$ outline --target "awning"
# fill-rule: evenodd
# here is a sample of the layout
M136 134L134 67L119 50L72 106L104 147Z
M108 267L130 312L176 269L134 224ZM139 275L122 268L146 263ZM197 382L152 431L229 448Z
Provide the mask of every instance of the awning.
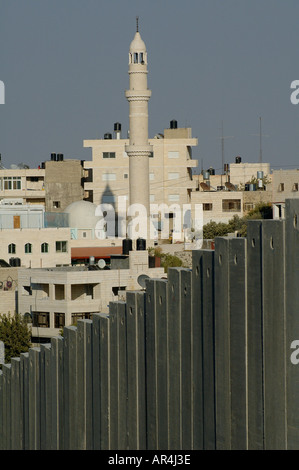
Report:
M110 255L115 255L122 254L122 246L117 246L119 247L85 247L71 248L71 258L74 259L88 259L93 256L94 258L103 259L108 259L112 256Z

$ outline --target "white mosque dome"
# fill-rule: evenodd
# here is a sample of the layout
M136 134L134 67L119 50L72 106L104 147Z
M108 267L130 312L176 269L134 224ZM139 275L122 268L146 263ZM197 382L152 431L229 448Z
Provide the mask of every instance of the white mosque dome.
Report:
M86 201L81 200L72 203L63 211L69 215L69 227L74 228L95 229L96 223L102 218L95 215L96 208L97 206L93 203Z

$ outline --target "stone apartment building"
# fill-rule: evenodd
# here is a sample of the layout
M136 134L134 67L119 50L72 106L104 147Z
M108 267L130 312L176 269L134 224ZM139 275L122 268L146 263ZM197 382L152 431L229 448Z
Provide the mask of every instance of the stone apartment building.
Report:
M192 207L192 216L195 217L195 204L203 204L203 225L211 221L227 223L235 215L241 217L245 215L257 205L261 203L272 203L272 180L269 163L242 163L240 157L236 157L235 163L228 164L224 165L224 172L221 174L215 174L213 167L197 176L198 180L198 185L197 190L191 193Z
M198 140L192 137L192 128L179 128L176 121L171 121L169 129L165 129L163 134L158 134L152 139L148 140L153 149L149 162L150 202L159 204L164 203L168 205L175 203L182 205L190 202L190 192L196 188L196 182L192 175L192 168L196 167L197 161L192 158L192 147L197 146ZM84 147L92 149L92 160L84 162L84 167L89 173L84 184L85 198L98 205L102 203L117 204L117 196L124 196L128 201L129 187L129 158L125 151L125 147L129 144L129 139L121 138L120 129L113 135L109 133L105 134L104 139L90 140L84 140ZM120 123L116 123L115 128L121 129Z
M63 154L51 154L50 160L42 162L38 168L22 168L13 164L14 168L7 169L2 166L0 169L0 201L8 203L15 203L27 205L39 204L44 206L46 211L53 212L60 212L73 202L84 198L83 182L84 170L82 161L73 159L64 159Z
M299 169L287 170L274 170L272 174L272 190L273 212L273 218L284 218L285 216L284 209L285 211L285 200L288 199L299 198Z
M32 335L37 342L39 338L49 338L59 334L61 327L73 324L80 318L91 318L93 313L108 313L109 301L124 300L126 290L140 290L141 286L138 281L139 275L158 278L165 276L163 268L149 268L149 256L147 250L130 251L128 256L118 257L112 262L110 269L97 269L97 266L71 266L58 268L38 269L19 269L18 276L18 299L19 313L31 315L32 321Z

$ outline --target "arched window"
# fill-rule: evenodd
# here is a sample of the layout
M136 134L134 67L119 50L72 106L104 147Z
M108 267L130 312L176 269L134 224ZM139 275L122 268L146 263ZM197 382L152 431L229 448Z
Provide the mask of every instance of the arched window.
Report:
M8 253L11 254L15 254L16 252L16 245L13 243L12 243L8 245Z
M25 246L25 253L29 254L32 253L32 244L30 243L26 243Z
M44 253L48 253L49 251L49 244L47 243L42 243L41 246L41 252Z

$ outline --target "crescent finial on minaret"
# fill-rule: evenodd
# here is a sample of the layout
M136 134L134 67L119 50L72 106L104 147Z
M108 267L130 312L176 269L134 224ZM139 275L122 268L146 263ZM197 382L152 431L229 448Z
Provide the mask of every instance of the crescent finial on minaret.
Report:
M139 32L139 16L136 16L136 32Z

